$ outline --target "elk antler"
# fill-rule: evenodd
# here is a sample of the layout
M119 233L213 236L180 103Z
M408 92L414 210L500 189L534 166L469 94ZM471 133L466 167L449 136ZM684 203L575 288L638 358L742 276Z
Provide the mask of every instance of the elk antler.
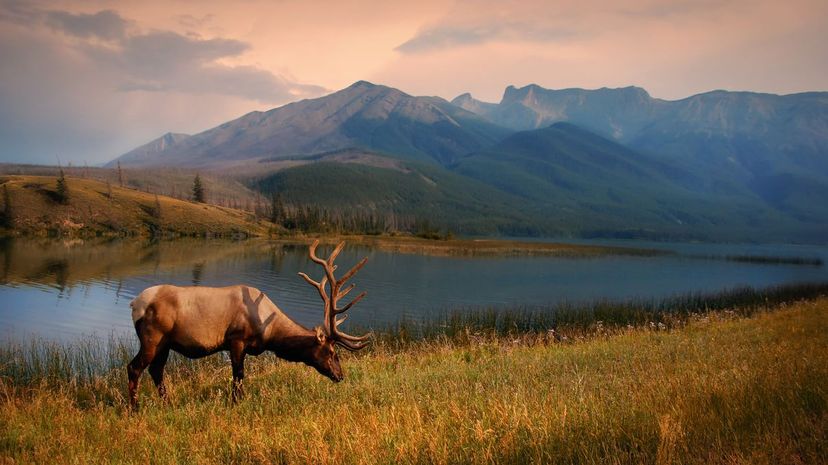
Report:
M346 273L343 277L338 280L333 275L337 267L333 262L345 246L345 242L339 243L328 258L324 260L315 255L319 240L314 240L309 249L309 256L311 260L324 268L325 276L318 282L313 280L305 273L298 273L302 278L317 289L324 303L325 309L323 327L328 336L341 346L352 351L362 349L370 343L371 333L360 336L353 336L339 331L338 326L346 319L347 314L337 319L337 315L342 314L363 298L367 293L363 292L343 307L338 306L339 300L344 297L356 286L352 283L343 290L342 286L366 264L368 258L364 258ZM329 295L325 291L326 283L330 283Z

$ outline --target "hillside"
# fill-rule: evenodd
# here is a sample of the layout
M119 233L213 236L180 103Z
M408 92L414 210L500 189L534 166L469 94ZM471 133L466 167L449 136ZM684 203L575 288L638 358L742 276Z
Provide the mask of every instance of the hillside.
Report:
M392 88L360 81L347 88L320 98L299 101L265 112L253 112L209 130L180 140L152 152L137 149L110 162L109 167L119 162L124 166L149 166L230 167L247 164L260 159L306 155L352 147L364 148L394 154L401 157L429 162L446 163L461 155L487 146L510 132L437 97L414 97Z
M524 235L693 239L698 240L786 240L819 241L828 226L820 217L799 217L780 210L749 191L734 191L727 197L685 186L686 180L701 174L673 167L654 156L645 155L567 123L558 123L550 127L516 133L490 148L464 157L446 168L413 162L365 151L347 150L307 157L274 160L263 164L275 172L248 179L251 187L267 194L279 192L287 204L320 207L334 212L361 211L407 218L409 223L426 219L439 229L474 235Z
M155 193L182 200L191 199L194 177L198 173L205 189L206 202L212 204L240 209L251 210L260 196L248 187L236 177L224 171L211 172L207 171L201 172L189 168L153 167L142 168L132 167L123 167L119 172L117 168L66 166L62 167L42 165L4 164L0 163L0 175L29 176L57 176L62 169L67 176L95 180L113 185L117 185L136 190Z
M289 204L312 205L333 210L373 211L425 219L441 227L468 234L504 234L525 232L533 227L533 221L518 207L521 202L519 198L473 179L457 175L440 167L410 162L395 161L395 166L341 162L334 159L315 162L285 169L257 180L255 187L265 192L279 192Z
M758 197L748 192L733 193L725 202L720 195L685 187L686 180L701 174L671 166L659 158L640 153L567 123L558 123L546 128L516 133L490 149L465 157L452 167L454 172L473 178L525 199L527 216L548 218L560 229L569 230L581 235L619 235L626 231L643 236L665 234L675 237L696 238L733 238L751 233L745 225L762 228L766 238L782 233L781 225L788 225L788 231L810 227L794 217L768 206ZM815 230L826 227L824 219L809 225Z
M0 176L0 186L8 190L12 213L13 229L5 232L41 235L115 235L119 234L204 235L258 235L267 233L267 225L256 223L251 214L237 210L205 204L200 204L115 186L95 180L67 177L69 199L67 204L59 203L56 191L57 178L50 176L8 176Z

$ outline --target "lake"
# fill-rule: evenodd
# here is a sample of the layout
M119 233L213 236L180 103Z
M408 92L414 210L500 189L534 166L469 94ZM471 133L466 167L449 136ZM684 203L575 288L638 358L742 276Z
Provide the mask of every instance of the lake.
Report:
M365 256L370 261L352 280L359 290L367 290L369 295L350 311L349 323L365 327L381 327L404 319L416 322L456 308L517 305L530 306L603 299L658 298L686 292L712 292L743 285L758 287L797 282L828 281L828 269L823 265L749 263L710 258L731 255L757 255L828 260L826 246L650 243L637 241L592 242L588 243L664 249L675 254L648 256L611 255L589 258L559 258L546 256L456 257L397 254L363 246L347 247L336 261L341 273ZM24 340L32 336L63 342L87 335L134 334L128 303L145 288L157 284L220 286L242 283L261 288L284 312L307 327L321 323L322 305L316 290L296 275L301 270L318 280L322 270L308 259L307 247L259 240L237 242L213 240L185 240L150 242L135 238L101 241L41 239L11 239L0 241L0 340ZM320 247L320 255L327 254L331 248Z

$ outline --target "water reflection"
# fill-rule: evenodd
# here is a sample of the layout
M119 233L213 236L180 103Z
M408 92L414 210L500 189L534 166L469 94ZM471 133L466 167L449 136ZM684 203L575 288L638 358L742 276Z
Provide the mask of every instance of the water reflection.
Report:
M60 340L92 333L133 332L128 302L145 287L158 284L221 286L243 283L259 288L298 322L308 325L318 324L322 317L322 305L316 292L296 275L300 270L318 279L322 271L308 259L306 245L255 241L186 240L151 242L133 239L92 241L33 239L7 239L0 242L0 339L35 334ZM534 305L605 298L658 297L689 291L715 291L738 285L763 286L791 282L828 280L827 267L757 264L687 258L691 255L723 254L744 249L739 246L675 245L673 249L686 254L649 257L617 256L586 258L526 257L443 257L397 254L364 247L347 247L338 260L345 270L367 255L370 263L353 279L361 290L368 290L368 297L355 307L346 325L374 326L395 322L402 318L415 321L458 306ZM763 246L767 254L813 256L828 260L825 247ZM324 247L320 254L331 252Z

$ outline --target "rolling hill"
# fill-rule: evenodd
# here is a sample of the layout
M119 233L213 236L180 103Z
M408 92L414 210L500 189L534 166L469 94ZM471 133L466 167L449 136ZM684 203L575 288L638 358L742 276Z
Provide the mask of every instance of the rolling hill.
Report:
M68 203L61 203L56 200L56 176L28 176L7 175L0 177L0 186L10 194L13 230L17 233L36 235L65 235L76 236L119 235L187 235L203 236L262 235L267 234L269 225L257 222L251 213L212 205L191 202L115 186L92 179L66 178L69 195Z
M296 205L312 205L335 211L349 210L381 212L427 220L438 226L450 228L456 232L471 234L516 234L539 230L538 226L520 207L522 199L476 180L453 173L441 167L425 163L405 162L387 158L389 164L346 162L331 156L315 162L284 169L256 181L255 187L264 192L280 192L288 203ZM374 154L378 159L383 156Z

